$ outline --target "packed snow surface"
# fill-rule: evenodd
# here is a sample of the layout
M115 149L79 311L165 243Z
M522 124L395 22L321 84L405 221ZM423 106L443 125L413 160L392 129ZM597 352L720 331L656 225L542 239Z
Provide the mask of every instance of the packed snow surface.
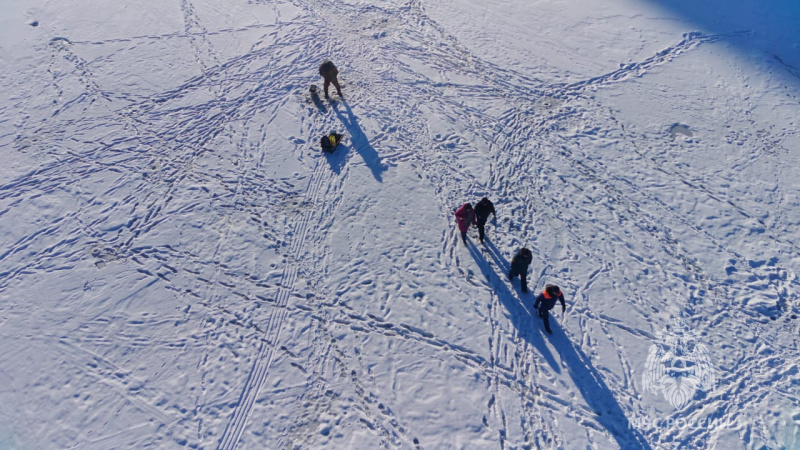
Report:
M0 7L0 449L206 448L503 449L528 448L800 448L800 354L798 339L800 274L800 8L796 1L472 0L137 0L126 2L9 0ZM489 222L485 244L472 229L466 246L455 229L454 209L486 196L496 203L497 217ZM545 283L560 284L568 307L551 311L554 335L547 335L532 305ZM308 86L322 83L316 68L328 58L337 64L345 98L313 98ZM528 293L506 278L510 259L522 246L533 250ZM332 155L320 152L319 138L333 130L346 136Z

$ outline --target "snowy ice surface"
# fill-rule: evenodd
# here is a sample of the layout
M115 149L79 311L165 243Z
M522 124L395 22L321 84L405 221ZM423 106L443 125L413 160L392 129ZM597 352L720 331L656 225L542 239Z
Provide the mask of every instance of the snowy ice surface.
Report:
M0 448L351 448L488 449L535 448L799 448L800 440L798 320L800 288L800 100L800 7L796 1L518 0L201 0L116 2L9 0L0 6ZM453 209L487 195L498 207L483 245L473 230L464 246L454 226ZM559 283L568 299L566 315L554 309L553 336L545 334L531 304L545 282ZM324 58L338 64L345 99L313 99L308 91ZM534 251L529 294L505 277L510 259L522 245ZM348 136L333 155L319 152L319 137L333 130Z

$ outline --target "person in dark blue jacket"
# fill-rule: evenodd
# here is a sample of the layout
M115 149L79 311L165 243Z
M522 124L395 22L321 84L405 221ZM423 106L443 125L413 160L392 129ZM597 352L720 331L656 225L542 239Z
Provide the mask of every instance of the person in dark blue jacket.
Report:
M532 254L530 250L522 247L513 258L511 262L511 267L507 278L512 281L515 276L519 275L521 280L521 289L523 293L528 293L527 282L527 276L528 268L532 261Z
M487 197L483 197L475 206L474 210L476 215L478 231L479 231L479 238L480 242L484 242L485 234L485 225L488 220L490 214L494 215L495 220L496 218L496 212L493 204Z
M539 315L543 320L545 329L547 333L552 334L549 322L549 311L554 308L556 301L560 301L562 308L562 312L564 312L566 308L565 299L560 289L557 285L547 284L542 292L536 298L533 307L537 310Z

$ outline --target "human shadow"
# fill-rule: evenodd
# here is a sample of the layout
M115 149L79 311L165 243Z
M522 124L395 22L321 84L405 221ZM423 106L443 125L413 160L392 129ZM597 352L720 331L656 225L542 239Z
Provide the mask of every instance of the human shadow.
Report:
M484 241L485 245L496 265L506 274L510 271L510 263L505 258L489 237L485 237Z
M487 281L508 313L509 318L521 337L535 348L544 358L554 372L560 374L561 370L553 355L542 339L537 336L536 325L532 315L530 310L520 299L519 295L511 291L503 279L504 275L499 275L492 269L490 264L484 257L482 253L471 240L468 240L467 247Z
M330 166L332 171L338 175L342 171L347 160L347 155L350 150L348 146L341 143L331 152L321 151Z
M552 335L548 336L544 334L543 327L533 327L532 333L526 334L526 340L533 343L539 343L537 350L543 348L548 352L543 354L552 367L558 365L547 358L553 358L543 340L548 338L552 345L556 348L569 371L570 376L588 404L597 414L596 420L605 427L623 449L651 449L647 441L641 433L632 427L611 391L605 383L599 373L593 366L590 359L577 347L570 340L564 333L557 320L550 320ZM487 252L505 276L510 269L510 263L488 237L484 239ZM498 295L503 298L503 288L511 295L504 282L491 284L498 290ZM536 317L531 300L530 305L522 303L520 309L524 309L532 317ZM529 283L535 293L535 283ZM482 271L485 265L479 262Z
M605 383L602 376L594 367L591 361L581 349L575 345L563 331L557 321L551 321L551 328L553 332L551 343L556 348L567 368L568 372L574 383L580 391L589 407L594 411L596 420L607 429L617 442L620 448L650 450L652 449L646 439L628 420L613 393Z
M315 106L316 106L320 113L326 113L327 109L319 96L319 95L316 91L311 93L311 98Z
M344 99L340 99L341 102L334 102L331 106L337 116L348 131L350 135L350 141L355 149L362 157L365 162L372 172L373 176L377 181L382 182L382 174L387 168L381 161L380 157L377 152L371 144L358 123L357 119L350 107ZM338 107L339 103L344 105L346 115L342 113Z

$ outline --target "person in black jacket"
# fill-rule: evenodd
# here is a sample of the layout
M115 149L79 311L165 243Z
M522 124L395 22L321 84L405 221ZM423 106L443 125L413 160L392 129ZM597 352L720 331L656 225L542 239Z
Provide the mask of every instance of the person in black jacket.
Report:
M475 206L474 210L476 215L480 242L484 242L485 232L485 225L491 213L493 215L496 220L496 212L493 204L487 197L483 197Z
M329 96L329 87L332 82L337 91L337 93L341 98L342 94L341 89L338 80L338 70L334 64L330 60L326 60L328 61L323 62L319 68L319 74L323 77L324 81L324 94L327 99Z
M509 280L513 280L515 276L519 275L521 280L521 289L523 293L527 293L527 274L528 268L532 261L532 254L530 250L522 247L513 258L511 262L511 268L508 274Z
M549 312L555 305L558 300L561 304L563 313L566 308L564 297L560 289L557 285L547 284L542 292L536 298L533 307L537 310L539 315L543 320L545 329L547 333L552 334L549 322Z

